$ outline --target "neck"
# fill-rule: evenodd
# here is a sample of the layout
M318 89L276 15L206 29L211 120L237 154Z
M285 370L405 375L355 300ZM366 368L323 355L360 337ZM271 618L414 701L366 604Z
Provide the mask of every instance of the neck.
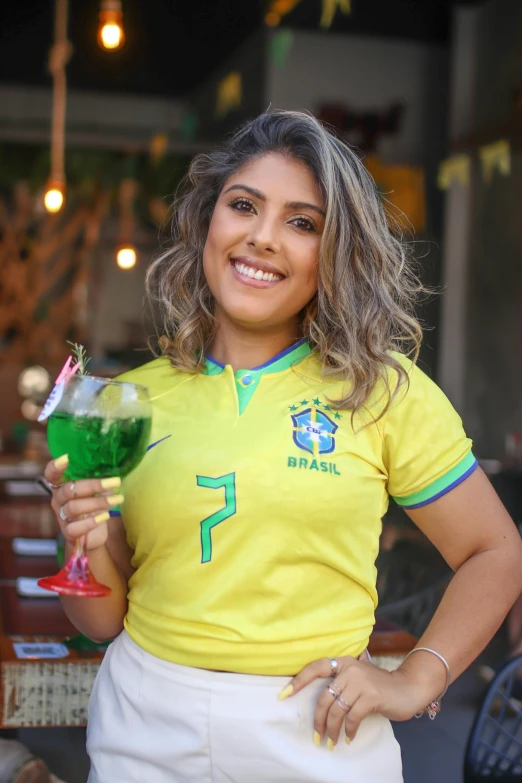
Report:
M283 351L301 339L297 324L285 325L266 332L245 330L236 324L220 320L217 333L211 345L209 353L219 364L230 365L234 371L241 369L250 369L264 364Z

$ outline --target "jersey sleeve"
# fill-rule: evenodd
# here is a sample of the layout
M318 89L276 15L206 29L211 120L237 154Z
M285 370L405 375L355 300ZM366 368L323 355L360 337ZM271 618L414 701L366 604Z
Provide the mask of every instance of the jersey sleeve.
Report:
M388 474L388 493L404 509L415 509L431 503L450 491L464 480L477 468L478 464L471 450L472 442L465 434L461 419L443 392L424 372L401 356L401 362L408 372L410 384L401 388L388 409L384 426L383 458Z

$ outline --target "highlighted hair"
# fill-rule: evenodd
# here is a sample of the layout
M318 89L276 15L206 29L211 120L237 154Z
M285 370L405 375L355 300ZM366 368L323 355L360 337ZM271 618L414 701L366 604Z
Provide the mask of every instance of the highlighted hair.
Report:
M316 179L325 200L326 216L319 257L317 293L302 312L302 333L322 363L324 374L342 377L348 381L346 395L334 403L338 408L356 411L364 406L380 381L384 383L386 402L379 415L383 415L401 384L408 381L407 371L392 352L398 351L409 355L416 362L423 333L413 311L419 294L424 290L410 265L408 247L390 229L388 215L372 178L356 154L312 116L301 112L276 111L263 114L242 127L220 148L194 157L184 183L184 193L175 203L172 224L173 244L152 263L147 274L147 291L151 300L158 303L162 318L159 345L174 367L190 372L203 371L205 354L214 338L213 298L203 272L203 250L215 203L226 181L246 163L270 153L282 154L305 163ZM390 377L397 379L391 389Z

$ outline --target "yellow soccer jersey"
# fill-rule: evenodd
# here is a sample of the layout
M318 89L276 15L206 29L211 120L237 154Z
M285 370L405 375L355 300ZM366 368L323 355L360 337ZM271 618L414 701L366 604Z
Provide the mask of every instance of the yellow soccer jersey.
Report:
M121 377L149 387L153 408L151 446L138 468L124 481L122 515L136 570L129 583L129 607L124 626L135 642L151 654L173 662L202 668L271 675L290 675L320 656L358 655L367 644L373 626L376 601L376 561L382 517L391 494L404 507L416 507L435 500L469 475L477 467L458 415L436 385L406 359L400 358L409 369L410 386L398 395L385 416L363 428L359 417L352 428L350 411L337 411L329 401L347 392L342 381L321 377L320 364L304 340L261 367L236 372L208 358L205 374L189 374L173 369L166 358L157 359Z

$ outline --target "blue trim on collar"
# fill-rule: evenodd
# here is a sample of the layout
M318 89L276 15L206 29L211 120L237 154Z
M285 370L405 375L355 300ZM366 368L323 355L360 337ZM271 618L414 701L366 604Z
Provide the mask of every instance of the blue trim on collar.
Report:
M290 353L298 348L306 342L305 337L298 341L298 342L284 350L275 356L267 362L251 369L253 371L259 371L264 369L286 356Z
M261 372L268 369L275 364L291 354L295 351L297 352L304 345L308 345L305 337L299 340L299 341L280 352L263 364L252 368L243 368L237 372L239 373L256 372ZM226 367L209 354L207 354L206 358L207 374L216 374L214 369L218 368L223 371Z

